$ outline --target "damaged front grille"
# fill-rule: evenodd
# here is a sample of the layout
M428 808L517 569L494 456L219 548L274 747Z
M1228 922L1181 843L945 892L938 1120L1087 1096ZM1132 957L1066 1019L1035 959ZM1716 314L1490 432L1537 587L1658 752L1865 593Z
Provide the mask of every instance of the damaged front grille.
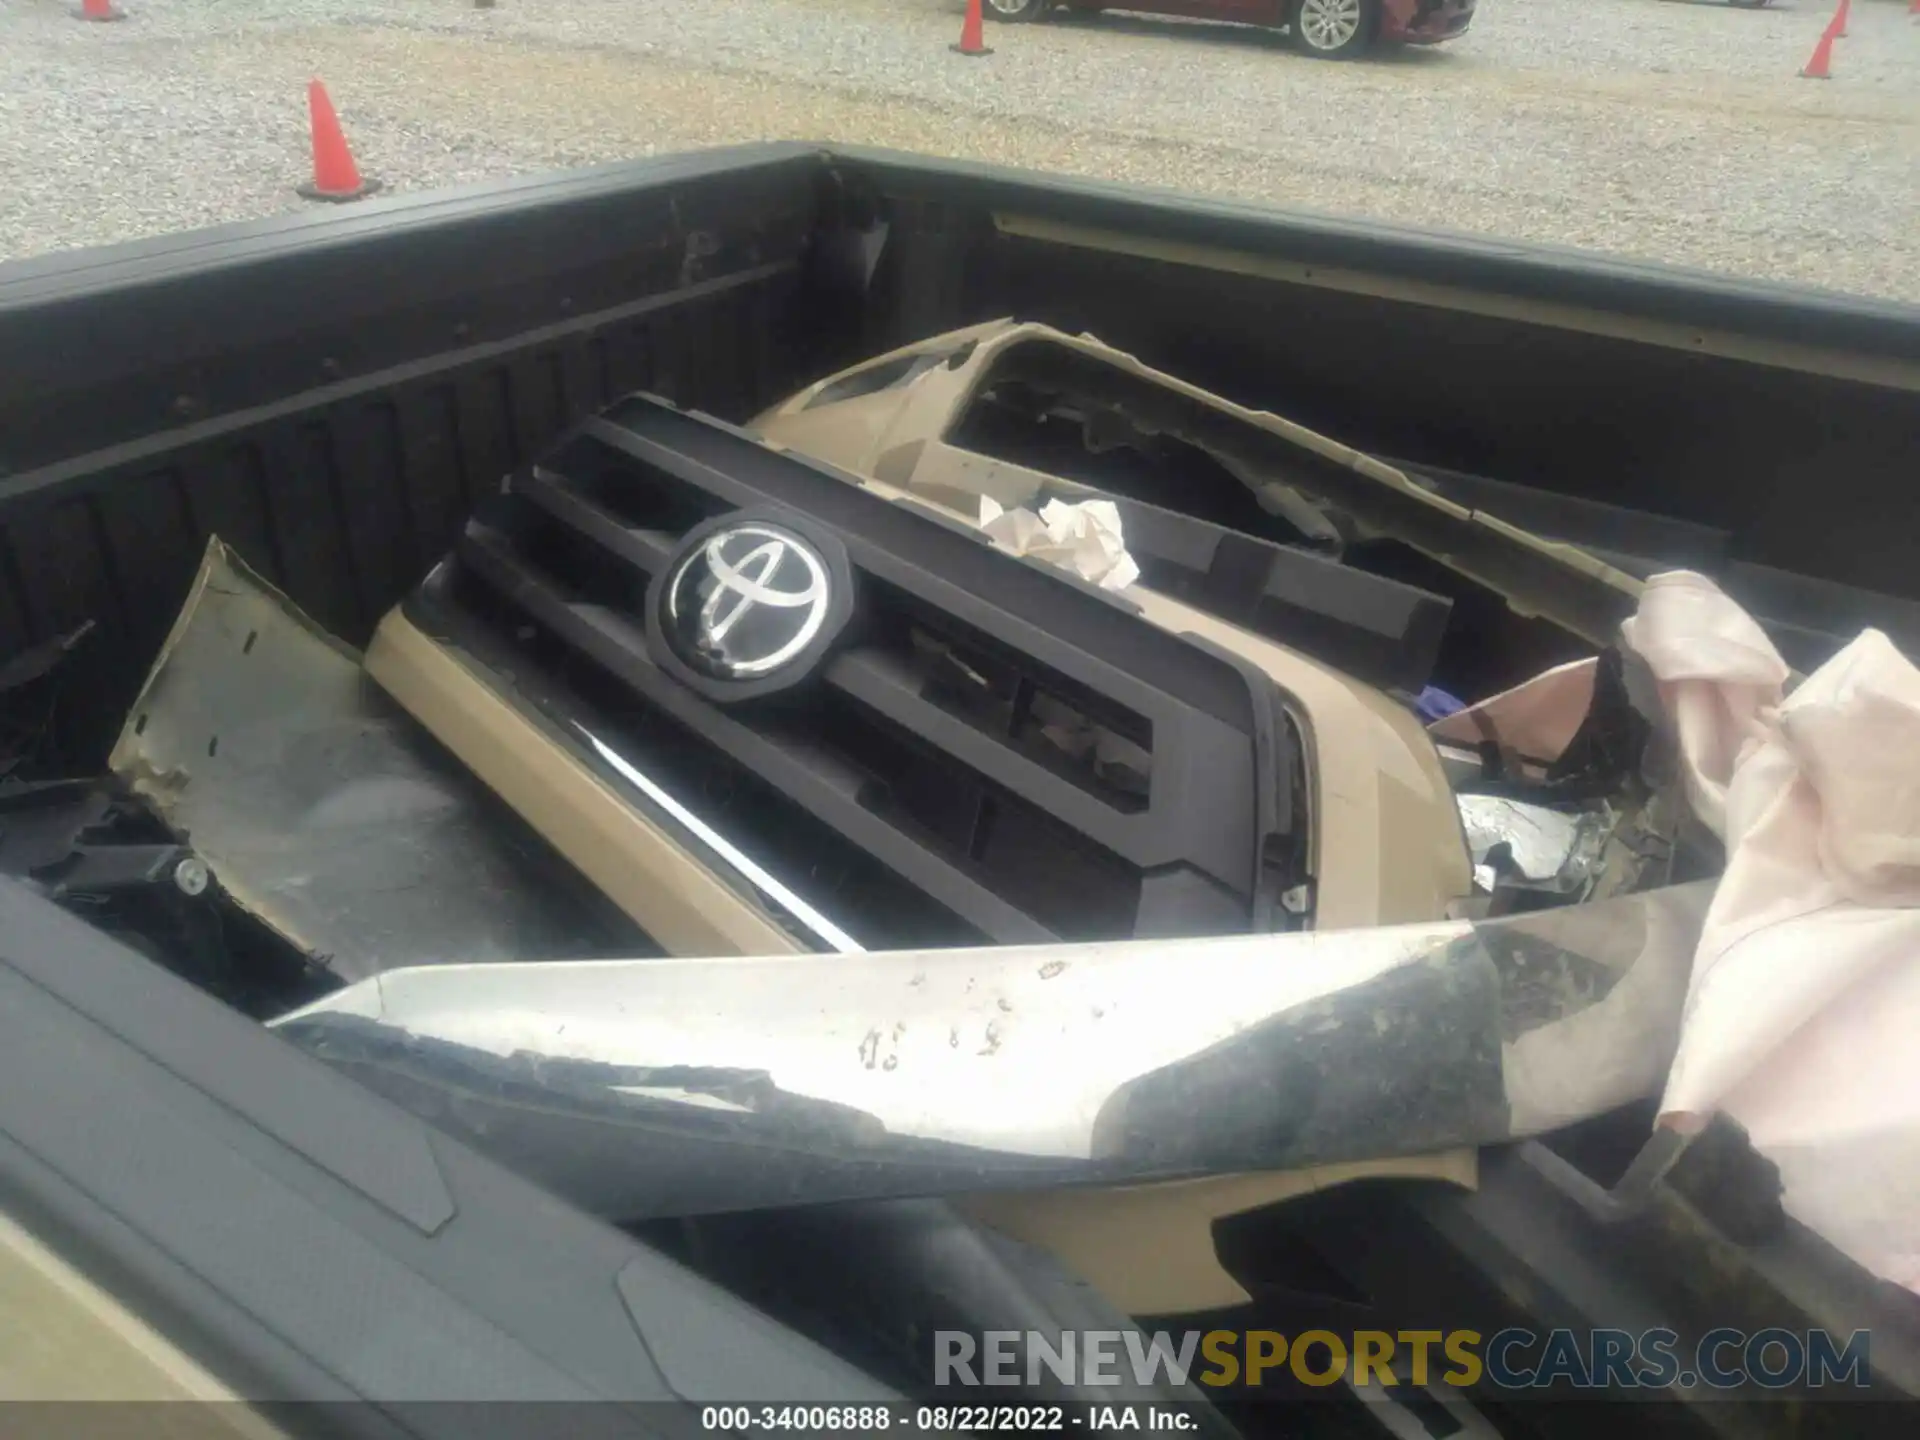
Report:
M873 494L821 467L648 397L633 397L580 427L538 463L515 475L407 608L416 625L473 658L560 743L613 782L613 788L812 946L932 945L1229 933L1270 926L1290 875L1262 857L1293 854L1295 740L1264 677L1140 619L1127 603L1037 563L1000 554L970 529ZM828 624L805 610L827 582L850 598ZM824 558L804 569L779 570L795 547Z

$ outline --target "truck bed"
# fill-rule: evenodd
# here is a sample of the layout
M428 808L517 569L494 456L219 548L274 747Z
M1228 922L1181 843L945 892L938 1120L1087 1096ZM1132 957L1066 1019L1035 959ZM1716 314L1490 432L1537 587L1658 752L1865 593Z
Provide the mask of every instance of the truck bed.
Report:
M1588 544L1625 568L1704 568L1767 622L1795 664L1812 664L1868 623L1920 643L1920 526L1908 520L1920 402L1920 310L1602 259L866 151L771 143L429 195L0 266L0 658L64 648L57 706L21 739L33 767L67 775L97 772L214 534L333 633L357 645L451 544L474 503L571 423L636 388L734 421L865 354L1009 313L1099 337L1199 384L1396 460L1463 504L1487 504L1543 535ZM1709 1253L1668 1225L1659 1264L1572 1292L1618 1239L1593 1194L1613 1178L1599 1160L1574 1176L1532 1147L1536 1163L1496 1164L1479 1196L1371 1195L1365 1224L1395 1228L1408 1255L1383 1276L1377 1258L1346 1277L1398 1316L1427 1314L1475 1286L1488 1315L1519 1308L1534 1323L1714 1325L1863 1325L1900 1316L1830 1257L1748 1257L1739 1284L1710 1294L1672 1253ZM1310 1211L1301 1226L1330 1252L1346 1242L1359 1211ZM1902 1363L1895 1336L1874 1358L1884 1371Z

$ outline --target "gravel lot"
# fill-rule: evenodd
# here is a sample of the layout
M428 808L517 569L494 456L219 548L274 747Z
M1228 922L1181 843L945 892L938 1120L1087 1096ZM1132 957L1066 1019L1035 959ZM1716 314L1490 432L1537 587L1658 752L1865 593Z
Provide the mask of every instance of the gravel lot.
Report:
M1470 35L1446 46L1346 66L1298 58L1276 34L1117 15L990 30L991 59L953 56L961 0L507 0L484 12L467 0L119 0L132 18L106 27L72 19L73 0L0 0L0 259L296 209L291 187L305 175L304 80L326 78L363 168L396 189L413 189L751 138L815 138L880 144L1591 248L1911 300L1920 299L1920 28L1899 0L1857 0L1826 84L1796 77L1831 9L1817 0L1783 0L1761 12L1673 0L1484 0Z

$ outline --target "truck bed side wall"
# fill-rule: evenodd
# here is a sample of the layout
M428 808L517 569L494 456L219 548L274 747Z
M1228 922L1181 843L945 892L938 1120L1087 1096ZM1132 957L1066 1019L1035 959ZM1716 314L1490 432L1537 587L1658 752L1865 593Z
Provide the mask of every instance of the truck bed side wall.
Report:
M1405 458L1722 527L1742 560L1920 597L1920 528L1908 519L1920 406L1920 311L1573 256L863 152L768 144L331 211L0 267L0 656L91 619L99 626L64 676L57 738L69 764L96 762L162 639L209 533L220 533L328 626L355 641L435 559L477 497L571 421L625 390L646 387L733 420L870 350L1004 313L1087 330L1236 398L1285 412L1350 442Z
M914 164L881 153L837 152L848 178L884 193L893 224L883 290L870 310L892 344L971 320L1012 313L1099 337L1242 403L1268 407L1363 450L1726 530L1737 560L1908 598L1920 598L1920 525L1909 518L1920 471L1920 308L1566 251L1294 214L1075 180L1043 180L960 163Z
M750 157L655 167L645 176L599 172L458 199L427 197L384 217L370 211L242 228L242 238L185 237L0 270L0 654L92 619L99 626L62 676L59 744L71 763L96 762L171 623L209 535L218 533L336 634L364 643L380 615L444 552L473 503L565 426L622 393L644 387L724 415L744 416L812 374L802 255L814 218L818 160L796 147L766 147Z

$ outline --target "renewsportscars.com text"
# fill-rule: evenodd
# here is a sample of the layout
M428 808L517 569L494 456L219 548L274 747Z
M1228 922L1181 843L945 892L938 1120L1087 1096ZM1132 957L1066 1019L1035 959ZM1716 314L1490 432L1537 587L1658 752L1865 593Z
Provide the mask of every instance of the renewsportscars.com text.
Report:
M1487 1336L1472 1330L1351 1331L1310 1330L1291 1336L1275 1331L1079 1331L1053 1336L1018 1331L934 1333L935 1385L958 1388L1033 1385L1048 1377L1073 1385L1157 1384L1252 1387L1288 1380L1311 1386L1441 1384L1463 1388L1484 1384L1508 1390L1596 1390L1868 1387L1870 1332L1763 1330L1750 1332L1715 1329L1688 1344L1674 1330L1502 1330Z

